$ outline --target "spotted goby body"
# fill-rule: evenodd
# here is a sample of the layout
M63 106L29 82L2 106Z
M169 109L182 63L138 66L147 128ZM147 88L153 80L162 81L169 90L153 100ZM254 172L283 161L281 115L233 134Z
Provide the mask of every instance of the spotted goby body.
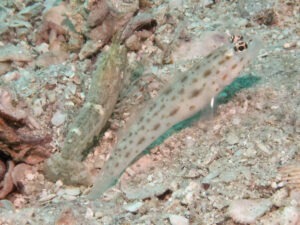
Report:
M249 46L240 40L235 46L227 45L218 48L189 70L178 75L174 81L159 93L157 97L152 100L136 117L133 123L122 132L123 136L121 136L107 161L96 179L88 198L92 199L98 197L115 183L125 169L132 163L134 159L144 151L147 146L148 146L171 127L176 124L190 117L203 108L226 86L230 84L251 61L257 55L260 48L260 41L252 41Z

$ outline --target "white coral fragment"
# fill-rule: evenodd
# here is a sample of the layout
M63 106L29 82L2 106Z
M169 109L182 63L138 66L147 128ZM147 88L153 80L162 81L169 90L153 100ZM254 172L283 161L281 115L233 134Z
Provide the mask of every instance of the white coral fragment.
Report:
M231 218L235 221L243 224L247 224L256 222L257 219L263 215L271 208L272 204L271 200L267 199L259 199L255 200L245 199L240 199L238 200L233 200L230 204L228 209L228 213Z

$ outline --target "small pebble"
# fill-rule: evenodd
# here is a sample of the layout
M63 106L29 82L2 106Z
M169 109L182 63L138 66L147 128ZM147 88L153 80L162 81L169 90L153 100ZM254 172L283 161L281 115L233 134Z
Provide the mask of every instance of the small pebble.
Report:
M189 147L193 147L195 144L195 139L192 137L191 136L187 136L184 141L185 141L186 146Z
M130 203L123 206L124 209L129 212L133 213L137 212L139 208L143 205L143 202L132 202L134 203Z
M237 144L239 140L239 139L234 133L230 133L226 138L226 142L231 145Z
M282 210L281 219L282 223L280 224L291 225L295 225L299 224L300 212L298 207L292 206L287 206Z
M131 36L126 40L125 44L127 48L128 47L130 50L134 51L138 51L141 47L141 44L138 37L135 34Z
M33 103L33 108L32 108L34 116L38 117L39 116L44 112L43 108L42 107L41 101L38 101L38 100Z
M67 209L62 210L59 215L57 221L56 219L55 225L70 225L77 224L77 222L78 218L75 217L74 212L71 208L67 208Z
M288 201L287 199L289 194L287 189L286 188L282 188L282 189L277 190L273 195L271 199L272 199L273 204L277 207L285 206L283 205Z
M90 219L94 217L94 213L92 209L91 208L87 208L87 210L85 214L85 218L88 219Z
M56 112L55 112L51 120L51 122L54 126L58 126L57 127L61 125L65 122L66 116L67 115L61 112L62 111L58 111Z
M6 209L12 211L16 210L15 209L15 208L11 201L3 199L4 200L0 200L0 209L3 208L1 209Z
M57 180L59 181L56 181L55 185L56 187L60 187L63 186L63 182L61 180Z
M235 125L239 125L241 121L241 119L239 118L235 118L232 120L232 124Z
M8 83L14 81L14 80L18 80L20 77L20 73L16 71L11 71L13 72L9 72L5 74L2 78L3 78L4 82ZM7 63L7 67L8 65L10 70L10 63ZM4 64L6 63L1 63L2 66L6 65ZM1 74L2 74L1 70L0 73ZM3 69L5 69L4 67Z
M260 150L268 155L272 154L271 153L268 147L264 144L258 141L257 140L256 144L259 150Z
M174 225L188 225L189 223L188 219L182 216L176 215L170 215L169 218L171 224Z
M79 188L68 188L64 190L66 195L74 196L78 196L81 192Z
M41 202L47 202L56 197L56 195L54 194L49 194L45 196L43 196L38 200Z
M103 212L99 211L98 210L95 214L95 218L97 218L98 219L103 217L104 216Z
M295 42L291 42L289 43L285 43L283 46L284 49L289 49L297 46L297 43Z
M229 204L228 213L231 218L235 221L243 224L256 223L258 218L262 216L264 214L270 209L272 205L272 201L268 199L259 199L255 200L245 199L237 199L239 200L234 200Z
M64 195L63 194L62 198L68 201L73 201L77 199L77 197L76 196Z
M49 45L47 43L43 42L43 43L35 47L35 50L39 53L44 53L49 51Z
M48 93L47 98L48 96L49 103L54 103L56 100L56 94L51 92L52 93Z

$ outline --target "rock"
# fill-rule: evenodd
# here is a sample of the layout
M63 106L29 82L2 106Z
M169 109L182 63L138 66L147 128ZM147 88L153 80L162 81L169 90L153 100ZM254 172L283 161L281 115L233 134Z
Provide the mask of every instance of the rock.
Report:
M102 23L105 18L109 12L107 5L105 1L97 1L95 5L91 7L91 9L89 15L87 19L87 22L88 26L93 27Z
M182 197L181 203L185 205L185 204L188 205L193 204L193 203L197 197L200 192L201 186L198 182L192 181L191 181L188 186L184 189L184 192L182 192L183 196ZM176 196L174 192L174 197Z
M27 195L32 194L35 190L33 179L37 176L36 172L33 167L27 164L23 163L20 164L16 165L12 173L12 179L14 184L17 188L20 193Z
M121 40L125 40L126 39L136 32L139 32L145 30L152 30L149 28L153 27L152 28L156 26L157 25L157 21L155 19L153 14L144 12L140 12L139 14L132 18L126 26L123 32L122 33ZM144 27L149 27L146 29L140 29Z
M43 68L43 67L47 67L51 65L59 64L63 62L68 59L68 55L66 52L62 51L54 51L50 52L46 52L38 56L38 57L35 62L36 66Z
M10 14L12 13L10 9L5 7L1 7L0 10L0 21L5 21L5 20L9 15Z
M272 8L270 9L262 10L252 17L252 20L260 25L264 25L268 26L273 25L277 23L276 13L274 9Z
M137 212L139 208L143 205L143 202L137 201L139 202L135 202L124 205L123 208L127 211L133 213Z
M35 101L34 101L32 109L33 111L34 116L38 117L39 116L45 111L43 110L41 101L38 99Z
M9 22L9 27L12 28L16 28L18 31L18 27L20 30L20 28L32 28L32 26L29 22L22 20L16 19L14 19ZM26 30L25 34L28 30L26 29Z
M104 43L100 41L98 41L88 40L83 46L80 51L79 54L79 59L82 60L89 56L90 56L95 53L102 47L103 47Z
M170 10L179 9L181 9L184 3L184 1L182 0L172 0L174 1L169 1L168 4L170 8Z
M58 112L55 112L51 120L51 123L55 126L59 126L63 124L64 123L66 118L66 114L65 114L60 111L56 111Z
M10 211L15 211L15 208L11 201L3 199L4 200L0 200L0 209L3 208L1 209L6 209Z
M281 207L281 206L285 205L288 200L288 194L289 194L287 189L285 188L283 188L278 190L273 194L272 199L273 204L277 207Z
M152 198L150 197L158 196L164 193L169 189L168 185L164 184L156 184L154 185L150 183L150 184L144 186L142 189L138 188L137 189L133 188L122 188L125 193L127 199L128 198L130 200L141 199Z
M125 42L126 47L130 49L132 51L137 51L141 48L141 44L139 38L138 39L137 35L134 34L130 36Z
M8 24L2 23L4 24L0 24L0 34L2 35L9 31L9 27Z
M63 26L63 22L65 19L65 15L67 11L68 13L67 4L63 3L60 4L52 7L43 14L43 21L45 22L49 22L55 24L60 30L64 30L66 28Z
M90 219L92 219L94 217L94 213L92 209L90 208L88 208L86 209L85 218Z
M233 200L229 205L228 212L230 217L235 221L242 224L255 223L259 217L260 217L266 213L272 206L272 201L268 199L259 199L255 200L247 199L239 199L237 200Z
M117 14L118 15L120 15L137 11L139 8L139 0L123 1L108 0L107 2L106 0L109 10Z
M54 223L57 225L74 225L79 224L78 222L78 218L76 218L75 214L74 216L74 211L70 208L66 208L68 209L63 210L61 214L59 216L56 222Z
M297 46L297 43L295 42L286 42L288 43L284 43L283 48L285 49L289 49L293 48Z
M78 196L81 192L79 188L73 187L75 188L68 188L64 190L65 194L67 195L74 196Z
M217 169L210 172L210 173L203 178L202 183L210 183L214 178L218 177L221 173L221 171Z
M210 7L216 3L216 1L214 0L204 0L202 4L203 7Z
M230 133L226 138L226 142L231 145L237 144L239 140L239 139L236 134L232 133Z
M0 197L0 199L2 199L6 197L13 189L14 185L13 187L12 175L11 175L15 165L13 161L9 161L8 164L8 168L4 177L1 182Z
M0 62L0 75L2 75L6 73L11 70L11 64L8 62Z
M44 53L49 51L49 44L48 44L44 42L39 45L35 47L35 50L39 53Z
M281 217L281 224L290 225L295 225L299 224L300 218L300 211L299 207L292 206L288 206L283 209Z
M56 194L47 194L43 195L40 197L39 202L48 202L58 196L54 195Z
M68 99L69 99L76 94L77 85L73 84L75 83L69 82L68 82L66 87L65 90L65 98Z
M22 16L23 17L27 17L25 18L29 19L38 15L40 15L44 7L43 4L38 2L39 3L35 3L26 7L19 12L18 15Z
M238 9L243 17L246 17L253 16L265 10L270 9L274 6L274 1L270 0L262 1L258 0L255 0L251 1L238 1L237 4Z
M32 61L33 58L28 50L21 47L22 46L17 46L10 44L6 44L8 45L0 46L0 62L13 61L18 61L27 62Z
M174 225L188 225L189 223L188 219L182 216L174 215L170 215L169 218L171 224Z

